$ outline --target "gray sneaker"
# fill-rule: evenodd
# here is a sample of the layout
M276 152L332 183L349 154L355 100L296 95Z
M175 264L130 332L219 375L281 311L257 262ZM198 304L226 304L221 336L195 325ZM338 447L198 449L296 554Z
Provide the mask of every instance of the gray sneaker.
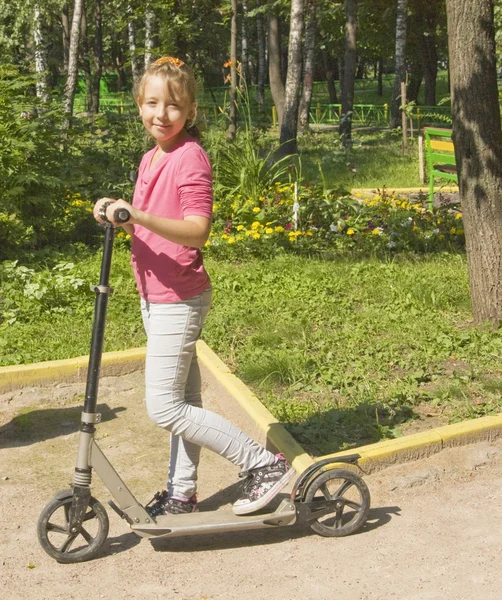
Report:
M179 514L185 514L199 511L198 510L197 499L195 495L188 500L183 500L175 498L169 497L168 492L165 490L161 492L157 492L150 502L145 507L146 512L154 518L160 515Z
M267 505L289 482L295 475L295 470L290 465L282 454L276 454L276 462L272 465L254 469L240 473L238 477L245 478L242 489L242 497L233 504L233 512L237 515L242 515L255 512Z

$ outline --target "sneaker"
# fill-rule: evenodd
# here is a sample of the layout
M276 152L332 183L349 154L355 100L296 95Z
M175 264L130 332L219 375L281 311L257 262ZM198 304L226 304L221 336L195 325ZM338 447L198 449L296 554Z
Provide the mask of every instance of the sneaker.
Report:
M259 510L269 503L287 484L295 476L295 471L291 467L282 454L277 454L275 464L240 473L239 477L246 479L243 485L241 498L233 504L233 512L237 515L242 515L254 512Z
M188 500L184 500L168 496L168 492L165 490L161 492L157 492L150 502L145 507L146 512L152 517L156 517L161 515L180 514L186 514L198 511L197 500L195 495Z

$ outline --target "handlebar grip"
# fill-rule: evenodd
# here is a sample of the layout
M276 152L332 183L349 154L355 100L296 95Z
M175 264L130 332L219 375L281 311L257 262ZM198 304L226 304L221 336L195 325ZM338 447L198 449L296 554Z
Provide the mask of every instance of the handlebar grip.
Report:
M115 211L114 216L114 220L118 223L125 223L129 221L130 217L130 213L127 209L123 208L120 208Z

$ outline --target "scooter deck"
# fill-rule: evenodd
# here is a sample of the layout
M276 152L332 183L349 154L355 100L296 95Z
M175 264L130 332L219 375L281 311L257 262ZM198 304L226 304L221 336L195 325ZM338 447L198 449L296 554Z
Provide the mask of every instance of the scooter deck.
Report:
M156 517L156 523L132 525L131 529L140 536L150 538L175 537L188 535L225 532L274 527L280 527L293 524L296 520L296 509L294 504L289 500L285 498L273 513L236 516L230 508L225 508L212 512L199 512L182 515L168 515Z

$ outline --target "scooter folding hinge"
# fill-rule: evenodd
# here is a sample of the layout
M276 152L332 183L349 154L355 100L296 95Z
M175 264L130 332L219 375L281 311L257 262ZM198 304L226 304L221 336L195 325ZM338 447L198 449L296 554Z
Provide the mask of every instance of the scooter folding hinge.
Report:
M101 421L101 417L102 417L101 413L90 413L82 412L81 415L81 421L84 423L93 424L100 423Z
M109 286L97 285L90 284L90 288L92 292L111 295L113 292L113 288Z

